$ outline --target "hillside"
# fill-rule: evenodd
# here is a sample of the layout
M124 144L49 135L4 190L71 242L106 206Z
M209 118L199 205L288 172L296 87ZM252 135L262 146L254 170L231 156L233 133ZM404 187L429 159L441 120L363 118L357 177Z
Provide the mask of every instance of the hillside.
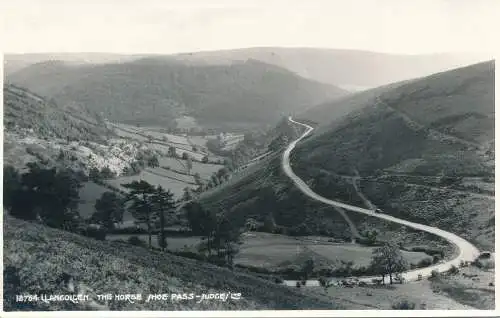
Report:
M356 90L379 86L412 78L419 77L488 59L488 57L463 54L406 55L389 54L365 51L333 49L307 48L254 47L241 49L206 52L198 52L175 55L171 57L185 62L203 64L225 64L252 59L285 68L303 77L330 84L339 86L348 90Z
M61 61L71 64L101 64L138 59L145 56L141 55L130 55L107 53L41 53L19 54L4 54L4 72L7 76L22 69L31 65L50 60Z
M110 132L106 127L104 121L96 114L88 111L84 108L79 108L73 107L63 104L59 105L23 88L16 86L6 84L3 89L4 99L4 121L5 129L11 131L22 129L30 129L34 135L43 138L62 138L72 140L81 140L79 139L102 141Z
M83 105L93 111L102 113L111 121L131 123L173 125L174 119L186 115L193 116L202 126L228 126L239 127L272 124L283 115L341 96L347 92L336 87L302 78L285 69L253 60L227 65L191 66L184 63L158 58L147 58L130 62L99 65L70 65L56 61L39 63L23 69L7 77L7 81L24 86L44 96L50 97L60 104Z
M291 158L294 171L318 193L327 197L365 207L370 206L366 198L387 213L398 217L436 226L460 235L485 249L494 249L494 198L491 194L494 182L494 139L493 131L494 115L493 90L494 62L486 62L405 83L374 93L359 93L343 100L357 107L352 113L325 111L323 115L331 114L330 123L323 121L311 136L298 145ZM307 228L306 232L339 235L339 227L349 235L349 228L335 211L304 198L289 182L280 167L280 156L261 164L252 175L245 176L201 201L210 206L222 203L233 212L235 218L244 218L253 213L262 217L271 212L278 224L292 229L299 226ZM404 229L385 224L350 212L349 216L361 233L365 229L378 228L390 238L399 240ZM412 245L412 241L406 232L400 239ZM267 195L265 203L261 197L264 190ZM308 118L305 111L300 118Z
M64 287L56 282L65 273L72 277L76 286L90 289L87 293L96 301L96 293L127 294L142 294L143 300L135 302L113 300L105 304L111 310L237 310L280 309L333 309L342 308L333 297L329 300L323 296L311 296L253 276L197 261L159 252L150 252L143 248L117 242L109 242L99 241L12 218L4 214L4 298L4 309L8 311L21 309L20 305L15 309L12 299L16 294L68 294ZM241 293L241 299L237 300L196 302L196 300L162 301L145 302L148 294L194 293ZM23 309L40 310L88 310L86 302L75 304L68 302L53 302L46 304L40 303L24 304Z

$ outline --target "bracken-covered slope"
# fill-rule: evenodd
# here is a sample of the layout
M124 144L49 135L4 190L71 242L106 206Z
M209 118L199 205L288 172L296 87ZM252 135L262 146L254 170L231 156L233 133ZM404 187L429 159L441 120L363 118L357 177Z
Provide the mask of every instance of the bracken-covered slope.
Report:
M358 182L358 189L374 204L388 213L397 217L435 226L459 234L483 249L494 249L494 102L493 98L494 62L485 62L382 89L374 92L365 92L343 99L353 107L353 112L336 112L335 108L340 102L322 105L322 116L331 118L319 123L312 136L299 143L292 154L292 169L318 193L326 197L366 207L367 203L356 191L353 182ZM219 190L227 197L216 193L202 200L213 207L219 202L228 202L227 207L240 217L269 210L279 216L286 215L300 224L308 224L308 232L318 231L337 218L319 207L314 207L297 192L284 175L278 163L280 159L275 157L273 164L262 164L261 169L246 177L242 177L234 187ZM353 213L349 214L359 226L369 224L374 228L381 225ZM258 199L264 185L274 190L267 202ZM299 119L317 120L318 113L313 110L315 116L308 117L308 111L300 115ZM340 224L334 222L330 229L338 228ZM284 219L276 222L283 225ZM268 202L275 202L273 207Z
M32 129L32 134L40 138L58 138L74 140L103 140L110 133L107 129L102 119L96 114L88 111L84 108L77 108L62 104L58 104L53 101L48 100L24 88L8 84L3 87L4 101L4 127L6 131L14 132L20 129Z
M343 307L334 300L329 300L320 296L312 296L250 275L209 264L165 253L151 252L146 249L117 242L98 241L74 234L15 219L4 214L4 311L22 310L20 303L15 307L15 295L24 294L68 294L63 285L56 282L64 273L73 277L75 287L88 289L86 293L100 305L105 305L110 310L242 310L275 309L338 309ZM178 294L229 293L241 293L242 298L238 300L197 302L197 300L145 302L148 294ZM88 310L96 307L84 307L90 303L73 304L65 302L25 304L24 310ZM106 304L97 301L96 294L143 294L143 300L134 302L113 300Z
M7 81L24 86L38 93L55 99L58 103L82 105L93 111L101 112L111 120L124 122L166 124L181 115L191 115L204 125L246 125L273 124L282 116L337 97L347 93L343 90L334 86L305 79L283 68L253 60L227 65L194 66L167 59L147 58L130 62L99 65L70 65L56 61L39 63L23 69L7 77Z

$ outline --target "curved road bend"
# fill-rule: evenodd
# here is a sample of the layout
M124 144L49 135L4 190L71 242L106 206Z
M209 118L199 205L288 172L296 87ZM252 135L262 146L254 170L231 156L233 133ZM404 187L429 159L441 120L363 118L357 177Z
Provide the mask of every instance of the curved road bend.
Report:
M315 129L308 125L296 121L289 117L289 121L295 124L305 127L306 131L297 139L289 144L283 155L282 166L287 175L303 193L313 199L335 207L342 208L346 210L361 213L388 221L397 223L415 229L420 230L442 237L457 247L459 251L458 256L451 260L443 263L433 265L429 267L408 271L401 274L406 281L416 281L421 274L423 278L431 276L432 271L444 272L450 269L453 265L458 267L461 261L471 262L475 260L480 253L476 247L464 239L454 234L435 227L408 221L384 214L376 213L372 210L366 209L325 198L311 190L307 184L294 173L290 165L290 154L294 149L297 143L310 134ZM319 286L318 280L310 280L305 284L309 286ZM363 277L358 280L370 283L373 277ZM290 286L294 286L296 281L288 280L284 283ZM387 283L390 279L386 278Z

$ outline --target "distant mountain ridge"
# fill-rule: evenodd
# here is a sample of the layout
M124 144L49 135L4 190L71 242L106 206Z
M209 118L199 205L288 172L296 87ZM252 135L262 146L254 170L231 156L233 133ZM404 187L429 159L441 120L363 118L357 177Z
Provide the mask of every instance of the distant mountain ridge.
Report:
M190 66L213 65L225 65L244 62L251 59L278 66L289 70L305 78L341 87L350 91L366 89L412 78L419 77L490 59L491 57L485 54L445 53L412 55L383 53L357 50L316 48L254 47L247 48L172 54L121 54L99 53L50 53L28 54L6 54L5 59L6 74L9 75L27 66L49 60L59 60L74 64L100 64L131 61L149 57L171 61L180 61Z
M253 60L227 65L216 65L194 66L178 61L166 60L162 58L149 57L129 62L95 65L69 65L63 62L43 62L29 66L7 77L6 81L26 87L39 94L50 97L62 104L83 105L89 109L102 114L111 120L132 123L167 124L183 114L195 117L201 124L212 125L233 123L254 125L273 124L284 114L292 113L349 93L334 86L305 79L283 68Z

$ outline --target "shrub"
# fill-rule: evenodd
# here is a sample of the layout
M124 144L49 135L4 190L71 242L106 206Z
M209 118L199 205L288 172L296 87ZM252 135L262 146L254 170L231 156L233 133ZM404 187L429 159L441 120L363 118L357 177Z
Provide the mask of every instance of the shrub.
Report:
M301 287L301 283L297 281L296 283L296 287L299 288Z
M302 280L301 283L304 287L306 284L306 280Z
M322 287L328 287L329 280L327 278L322 276L322 277L319 278L319 282Z
M411 310L415 309L415 303L411 302L410 302L407 300L403 300L392 304L392 309L399 310Z
M454 265L452 265L450 269L449 268L448 273L453 275L459 273L459 269Z
M422 268L430 266L433 264L433 260L429 258L425 258L418 262L417 266L418 268Z
M144 247L146 246L146 242L145 242L138 237L136 236L132 236L128 239L128 243L136 246L140 246Z
M437 270L433 270L431 273L431 277L430 278L432 279L440 277L440 275L438 271Z
M280 277L275 277L274 280L276 284L283 284L284 280Z

